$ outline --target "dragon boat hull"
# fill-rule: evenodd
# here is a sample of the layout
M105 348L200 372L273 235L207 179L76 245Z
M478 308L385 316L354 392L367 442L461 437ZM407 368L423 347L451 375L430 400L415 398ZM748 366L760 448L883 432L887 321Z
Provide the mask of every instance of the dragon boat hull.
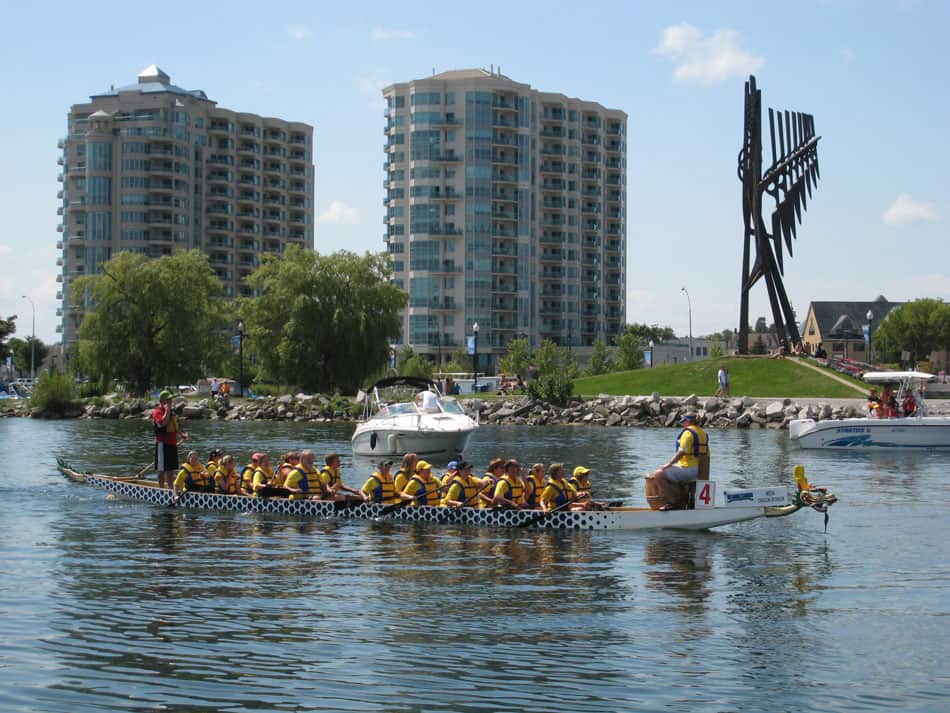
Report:
M262 498L234 495L188 492L181 495L177 506L198 510L271 513L313 518L384 519L402 521L444 523L504 527L530 527L540 529L621 530L671 529L702 530L767 517L786 515L798 510L802 505L794 504L777 507L722 506L692 510L655 511L648 508L621 507L598 511L557 511L543 517L535 510L502 510L466 508L456 509L422 506L406 506L385 513L383 505L362 503L340 503L312 500L291 500L284 498ZM174 505L172 490L158 488L154 482L92 474L79 473L61 465L60 471L71 480L101 489L120 497L166 507Z

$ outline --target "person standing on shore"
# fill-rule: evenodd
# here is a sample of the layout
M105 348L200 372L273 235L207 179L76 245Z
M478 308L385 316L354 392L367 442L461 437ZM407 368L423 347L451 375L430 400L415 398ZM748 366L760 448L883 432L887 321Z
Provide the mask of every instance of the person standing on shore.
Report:
M178 444L188 439L187 433L181 432L177 417L174 413L172 401L172 393L167 389L160 392L159 397L159 406L154 409L152 415L152 421L155 437L155 469L158 474L158 484L160 488L172 488L174 479L179 467Z
M718 396L729 397L729 377L728 370L725 366L721 366L718 371L717 377L719 387L716 394Z

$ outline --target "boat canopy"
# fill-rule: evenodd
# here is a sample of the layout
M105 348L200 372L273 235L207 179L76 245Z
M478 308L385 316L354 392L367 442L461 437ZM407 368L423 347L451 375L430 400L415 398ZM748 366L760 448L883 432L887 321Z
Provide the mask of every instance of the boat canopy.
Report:
M422 390L432 390L438 393L438 385L433 381L424 377L404 376L396 376L382 379L378 381L370 387L370 392L374 389L390 388L396 386L410 386Z
M935 378L935 375L923 372L915 371L889 371L885 372L867 372L863 374L863 379L870 383L901 383L911 380L928 381Z

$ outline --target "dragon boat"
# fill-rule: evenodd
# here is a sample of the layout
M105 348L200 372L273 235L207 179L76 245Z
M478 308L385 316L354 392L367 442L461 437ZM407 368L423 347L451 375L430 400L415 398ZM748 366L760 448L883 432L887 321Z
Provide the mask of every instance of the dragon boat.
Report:
M575 511L565 507L546 512L535 510L489 509L388 505L350 501L292 500L282 497L262 497L194 492L182 493L176 504L171 490L158 487L156 482L133 477L121 477L79 472L60 459L59 470L68 480L101 489L115 496L167 507L177 506L196 510L271 513L312 518L381 519L418 522L449 523L483 526L586 530L624 530L669 529L702 530L761 518L787 516L807 506L824 513L827 526L827 508L837 500L834 494L806 483L801 466L796 467L797 491L789 503L788 490L784 485L766 489L724 491L724 503L692 509L660 511L645 507L610 507L603 510ZM785 504L764 504L780 501Z

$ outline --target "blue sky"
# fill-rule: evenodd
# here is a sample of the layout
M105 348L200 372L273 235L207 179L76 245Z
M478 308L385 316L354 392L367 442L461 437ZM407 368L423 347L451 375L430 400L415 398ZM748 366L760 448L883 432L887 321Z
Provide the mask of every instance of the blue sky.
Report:
M0 44L5 105L0 121L3 230L0 234L0 315L20 314L18 336L29 335L31 311L22 294L35 300L37 336L55 340L57 138L65 134L67 108L112 85L130 84L141 69L155 62L181 87L204 90L223 107L305 121L315 126L317 250L383 250L383 86L451 69L494 65L515 80L628 112L628 321L668 324L684 336L689 325L684 285L691 295L693 335L737 327L742 228L736 158L741 142L743 83L749 73L756 74L765 106L809 112L815 115L822 177L785 270L790 299L802 319L810 300L950 298L946 237L950 207L945 170L950 165L948 99L950 2L807 0L792 5L755 2L597 3L564 9L551 2L412 3L162 3L148 8L117 3L22 3L0 0L4 19ZM764 284L753 293L751 318L768 314Z

